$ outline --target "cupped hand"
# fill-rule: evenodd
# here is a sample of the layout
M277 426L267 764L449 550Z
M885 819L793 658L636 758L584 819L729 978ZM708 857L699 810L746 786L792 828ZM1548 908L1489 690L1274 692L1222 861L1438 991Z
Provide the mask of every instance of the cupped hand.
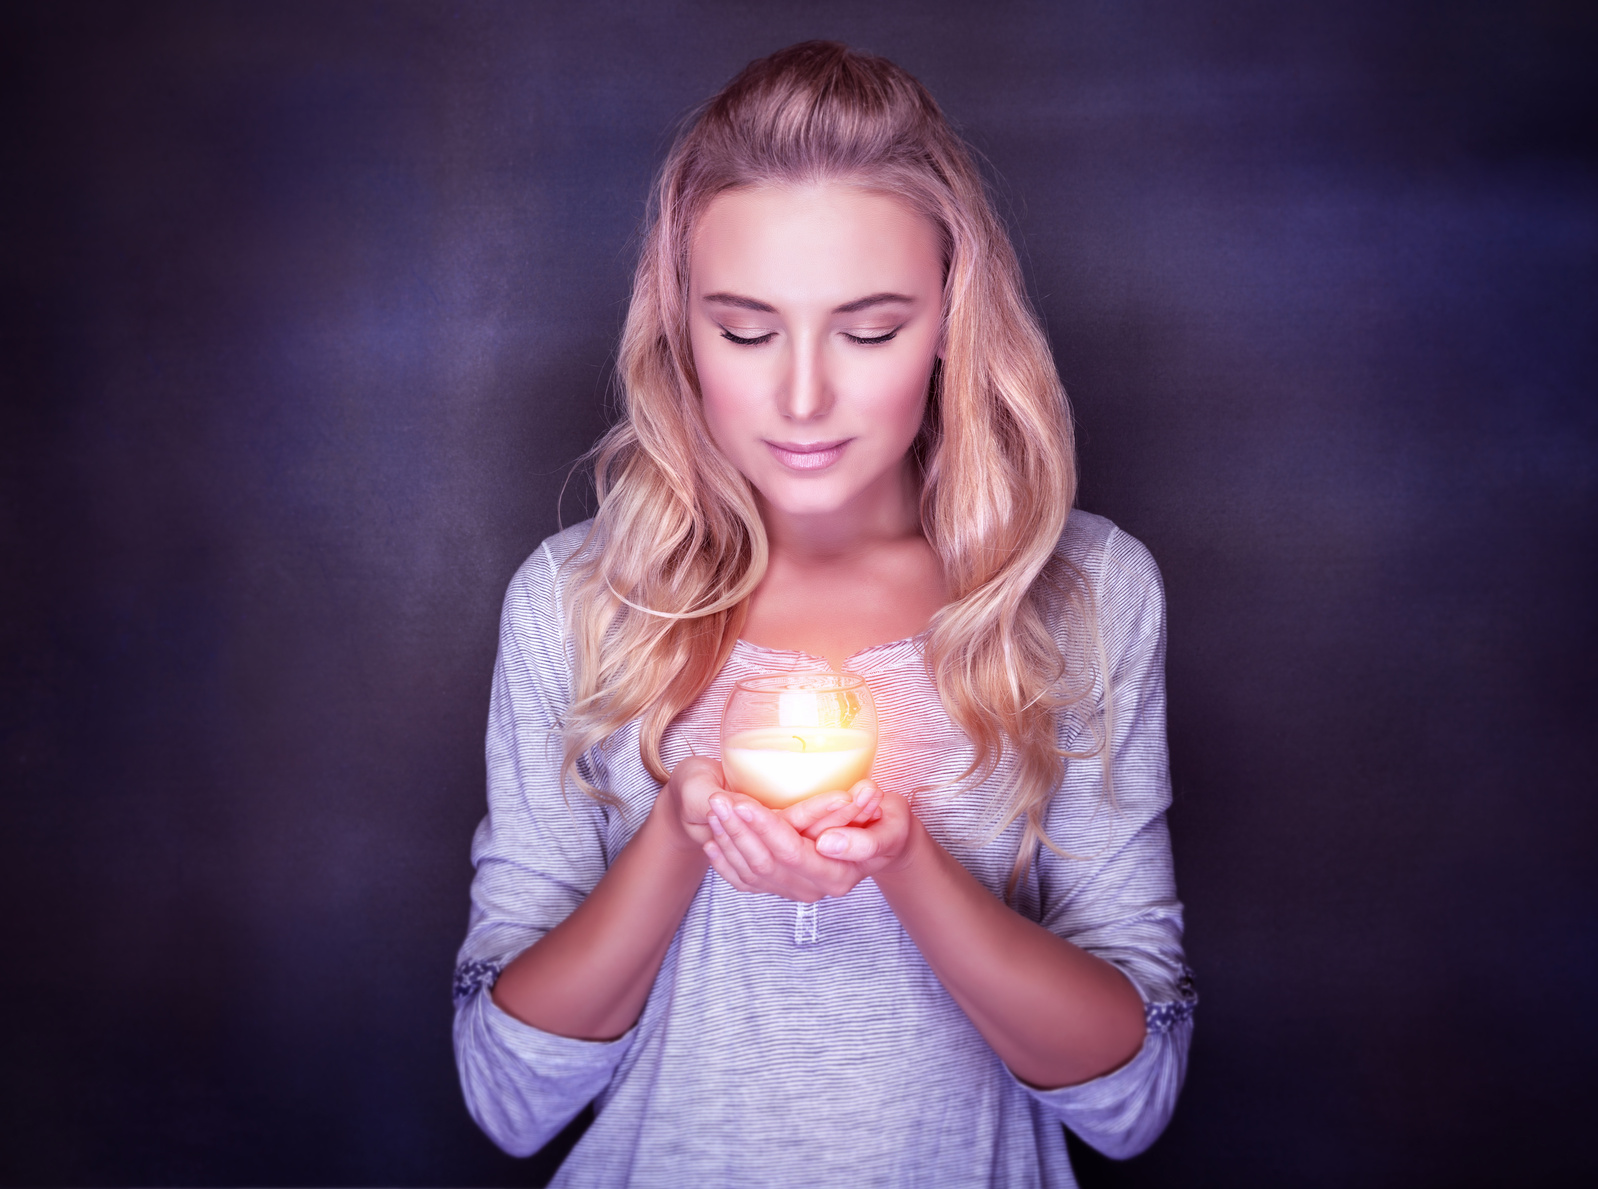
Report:
M851 825L865 825L880 818L881 791L870 780L861 780L849 791L820 794L788 806L777 814L798 833L814 841L829 829Z
M776 812L736 793L711 794L708 824L713 837L703 848L716 870L728 883L742 891L768 893L807 903L848 893L858 882L901 860L908 843L911 821L908 803L897 794L881 792L871 781L861 781L847 794L826 794Z
M720 761L706 757L693 756L683 760L675 767L657 797L654 810L682 846L698 849L713 840L711 798L718 794L749 801L728 789ZM832 827L865 823L880 817L878 790L870 781L861 781L851 791L822 794L784 808L781 815L793 830L813 840Z

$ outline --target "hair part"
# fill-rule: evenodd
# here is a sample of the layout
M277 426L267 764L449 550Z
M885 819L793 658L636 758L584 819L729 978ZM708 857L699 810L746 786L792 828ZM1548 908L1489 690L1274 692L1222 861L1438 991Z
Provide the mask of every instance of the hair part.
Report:
M913 450L922 472L920 522L944 568L952 599L932 620L926 659L946 711L974 742L975 758L962 778L988 779L1008 753L1015 780L996 834L1021 817L1027 822L1009 885L1012 892L1047 836L1042 819L1068 759L1108 752L1102 714L1093 714L1094 749L1070 753L1059 746L1060 714L1087 701L1093 682L1097 622L1082 579L1056 551L1078 482L1069 410L1044 333L1027 300L1015 252L969 152L923 85L895 64L836 43L813 40L753 62L701 108L669 151L654 188L616 370L625 414L592 451L599 508L587 539L570 563L567 612L575 648L573 704L563 718L563 775L603 802L611 798L576 772L577 758L641 718L640 757L656 780L668 779L659 748L666 727L702 692L731 654L769 554L752 486L716 449L703 416L688 329L689 258L694 230L714 198L732 189L841 182L891 194L935 223L944 257L943 358L932 374L926 419ZM1063 657L1050 610L1061 606L1073 647Z

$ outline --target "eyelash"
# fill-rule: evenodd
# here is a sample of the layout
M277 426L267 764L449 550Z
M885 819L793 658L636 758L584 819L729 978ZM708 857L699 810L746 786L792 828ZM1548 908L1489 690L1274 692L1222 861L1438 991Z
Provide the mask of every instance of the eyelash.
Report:
M723 329L722 337L735 344L747 346L758 346L770 340L776 332L770 332L756 337L748 338L737 336L729 330ZM859 345L875 345L887 343L895 338L898 333L898 328L879 336L863 337L845 333L845 337Z

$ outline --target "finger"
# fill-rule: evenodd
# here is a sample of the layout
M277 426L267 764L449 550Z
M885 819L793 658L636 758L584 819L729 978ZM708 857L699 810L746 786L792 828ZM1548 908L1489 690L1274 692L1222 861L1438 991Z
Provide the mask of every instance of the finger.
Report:
M791 865L802 860L804 847L800 837L785 820L751 799L739 798L731 803L731 814L722 819L729 834L743 852L753 871L762 874L770 874L778 864Z
M687 779L696 795L708 802L710 796L728 791L724 776L719 762L706 759Z
M854 812L848 821L857 824L874 820L879 814L879 808L883 794L881 789L873 782L868 779L862 779L852 788L851 793Z
M755 869L750 859L724 829L713 841L718 842L723 863L736 879L741 890L764 893L780 892L768 875Z
M703 849L713 868L729 885L742 892L749 892L754 890L747 882L730 864L721 848L713 840L706 843Z
M809 847L808 863L797 866L774 864L770 872L755 871L749 857L740 850L715 814L710 820L721 828L719 842L711 840L716 852L706 851L713 864L729 883L743 891L774 894L797 901L812 902L830 894L842 894L853 882L843 883L839 891L833 888L849 878L854 869L852 865L818 858ZM818 865L827 869L820 878L801 867ZM857 882L859 875L854 873L853 880Z
M907 800L899 794L885 792L876 806L871 821L862 826L863 831L876 839L878 856L897 853L904 844L911 826L915 819Z
M709 820L713 836L712 841L718 848L724 864L737 875L746 888L753 888L758 881L747 857L737 842L728 831L725 820L713 807Z
M882 793L873 781L865 779L857 782L850 790L851 802L849 810L807 832L807 836L813 839L819 838L826 828L847 825L858 825L875 819Z
M732 820L723 824L729 832L728 843L735 839L748 873L746 877L755 889L800 901L813 901L828 895L842 895L862 877L854 864L833 860L818 854L809 840L793 832L786 819L753 802L739 799L731 802Z
M768 810L746 799L731 803L728 798L718 797L714 802L719 806L716 817L724 832L718 839L729 859L747 873L746 878L764 890L775 891L770 881L783 864L751 824L751 820L776 819ZM792 838L797 839L785 826L781 826Z
M817 841L817 853L839 861L857 863L870 859L889 859L903 853L914 819L907 800L898 794L885 793L878 806L876 820L864 827L847 827L836 829Z
M851 824L857 821L859 810L852 802L846 802L839 809L816 821L800 832L802 836L813 841L828 829Z
M780 815L796 832L803 834L825 822L840 817L840 810L852 815L855 808L854 802L848 793L833 792L817 795L791 805L782 810ZM831 824L842 824L841 819ZM846 814L842 820L848 820Z

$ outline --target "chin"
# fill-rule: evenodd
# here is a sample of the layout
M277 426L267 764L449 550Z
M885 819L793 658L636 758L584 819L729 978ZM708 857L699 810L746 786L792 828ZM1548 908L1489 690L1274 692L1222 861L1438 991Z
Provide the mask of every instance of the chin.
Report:
M787 483L779 485L769 485L761 489L761 494L766 503L773 509L789 516L824 515L839 512L846 508L859 493L853 490L842 490L831 484L824 486L820 484L809 485L807 490L794 490L794 485Z

